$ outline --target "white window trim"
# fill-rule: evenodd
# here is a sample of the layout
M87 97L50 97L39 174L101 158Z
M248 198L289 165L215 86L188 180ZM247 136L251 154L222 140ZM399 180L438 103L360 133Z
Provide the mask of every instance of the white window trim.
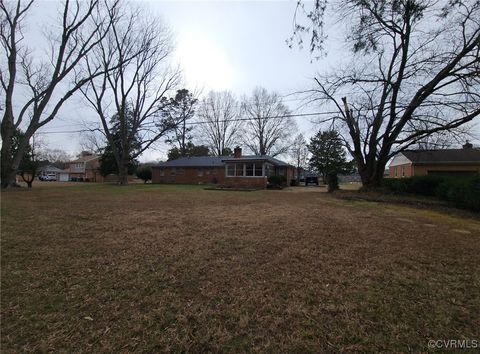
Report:
M225 166L225 176L228 177L235 177L235 168L234 166L233 172L233 176L230 176L228 173L228 166L232 164L230 163L226 163Z
M261 162L262 168L262 176L255 176L257 175L251 176L246 176L246 163L245 162L241 163L243 167L243 175L239 176L236 175L237 168L238 162L230 162L225 164L225 177L228 178L262 178L266 177L265 174L265 163ZM231 164L235 165L234 166L234 175L228 175L228 165L230 165ZM255 164L253 161L253 172L255 175Z

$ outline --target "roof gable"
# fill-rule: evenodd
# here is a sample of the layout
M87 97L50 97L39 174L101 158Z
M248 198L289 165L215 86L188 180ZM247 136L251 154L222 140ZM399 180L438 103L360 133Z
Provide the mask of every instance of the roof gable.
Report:
M42 172L42 171L49 172L60 172L63 170L61 169L51 165L46 165L38 168L37 171Z
M391 167L408 164L412 163L412 161L406 157L403 153L396 154L389 165Z
M77 163L88 162L93 160L100 159L101 156L97 155L86 155L88 156L83 156L78 158L75 160L68 162L71 163Z

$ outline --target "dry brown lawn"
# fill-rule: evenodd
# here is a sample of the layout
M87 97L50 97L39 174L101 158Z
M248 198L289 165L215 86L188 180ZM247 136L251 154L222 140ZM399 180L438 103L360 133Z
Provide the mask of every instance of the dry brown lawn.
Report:
M473 218L454 216L441 212L367 202L338 200L315 188L278 191L236 192L210 191L190 186L137 185L125 187L105 185L82 184L77 186L6 191L2 194L1 247L1 344L3 353L26 352L272 352L425 352L430 339L480 339L480 221Z

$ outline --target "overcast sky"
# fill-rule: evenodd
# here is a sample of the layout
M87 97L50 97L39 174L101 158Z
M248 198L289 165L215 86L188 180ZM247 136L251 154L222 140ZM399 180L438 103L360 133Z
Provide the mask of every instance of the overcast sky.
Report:
M318 107L298 107L301 103L297 96L287 96L293 93L311 87L311 79L316 72L328 70L342 58L341 35L329 30L328 58L312 61L308 50L290 49L284 41L292 35L292 24L296 1L157 1L140 1L144 5L167 22L175 35L176 49L175 60L183 70L186 88L191 90L202 88L205 93L209 90L230 90L238 96L250 93L255 86L261 86L286 96L285 101L293 111L318 111ZM82 122L96 119L94 114L88 110L77 94L64 108L55 121L40 130L47 132L82 129ZM79 153L81 136L77 133L42 134L49 148L61 148L72 154ZM36 25L51 20L55 12L56 5L55 1L43 1L37 3L33 18ZM310 117L297 118L297 123L301 132L310 137L317 128L310 121ZM150 151L141 158L142 161L157 159L164 157L168 147L164 146L157 150Z
M209 2L191 1L141 1L142 5L148 7L169 24L175 36L176 50L174 61L180 64L184 74L185 86L191 90L202 89L205 93L211 90L230 90L239 97L249 93L258 85L286 96L309 87L311 79L320 66L327 66L328 60L311 62L311 57L308 50L290 49L285 42L292 32L292 22L296 1L213 1ZM47 132L81 129L83 121L96 120L95 115L85 107L78 94L60 113L57 119L40 130ZM50 148L60 148L74 154L80 151L80 134L58 133L41 135ZM55 1L41 1L35 9L35 22L40 23L52 18L55 7ZM299 129L309 137L312 132L311 118L297 118ZM141 160L159 159L169 147L165 146L158 151L151 151L143 156ZM294 96L289 96L284 99L293 111L299 111L300 100Z

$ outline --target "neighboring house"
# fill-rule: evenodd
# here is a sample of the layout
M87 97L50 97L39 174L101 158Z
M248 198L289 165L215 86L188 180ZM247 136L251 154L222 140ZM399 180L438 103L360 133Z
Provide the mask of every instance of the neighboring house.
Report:
M59 175L62 171L61 169L51 165L46 165L39 167L37 170L37 176L40 178L49 177L53 177L53 175L56 180L59 180Z
M62 170L62 171L58 173L58 176L57 181L64 182L68 182L70 179L68 170Z
M400 178L416 176L434 175L451 176L457 176L480 175L480 149L473 148L472 145L467 142L462 149L419 150L407 150L400 153L395 156L389 166L389 178Z
M98 182L102 182L103 179L98 170L100 166L100 156L96 155L86 152L82 152L79 158L73 161L69 162L69 167L59 173L59 181L81 181Z
M274 175L284 175L288 183L295 177L295 168L284 162L269 156L242 156L242 149L237 147L234 151L234 156L223 156L215 157L211 156L193 157L187 157L165 162L152 167L152 183L159 183L200 184L208 183L217 184L223 186L236 188L240 187L245 188L265 188L267 184L267 177Z

